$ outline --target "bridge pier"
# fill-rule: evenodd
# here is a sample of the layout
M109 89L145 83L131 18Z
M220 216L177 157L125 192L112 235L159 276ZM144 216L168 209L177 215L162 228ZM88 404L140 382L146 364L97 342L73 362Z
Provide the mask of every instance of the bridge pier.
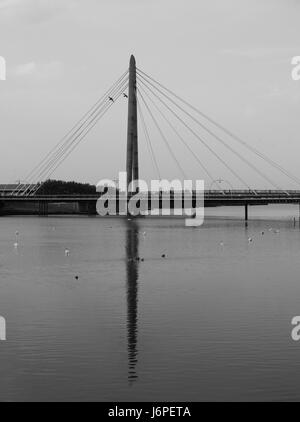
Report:
M0 201L0 216L4 215L4 202Z
M97 213L96 206L96 202L90 201L88 203L88 215L91 216L96 215Z
M248 216L249 218L248 211L248 204L245 204L245 221L247 224L248 220Z
M48 214L48 202L46 201L39 201L39 216L47 216Z
M91 215L95 215L97 214L96 207L96 201L84 201L78 203L78 208L79 214L83 214L91 216Z

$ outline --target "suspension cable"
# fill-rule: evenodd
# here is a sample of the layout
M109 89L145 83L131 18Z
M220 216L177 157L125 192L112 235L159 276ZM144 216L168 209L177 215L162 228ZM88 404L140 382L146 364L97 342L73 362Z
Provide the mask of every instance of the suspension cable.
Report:
M158 98L161 103L180 121L198 140L217 158L235 177L245 186L251 191L255 192L247 183L247 182L243 180L244 179L228 165L204 140L204 139L197 134L193 129L189 127L183 119L174 111L159 97L145 84L143 80L139 78L139 81L157 98Z
M155 156L148 130L142 110L138 97L137 98L137 102L138 108L140 115L143 129L144 133L147 143L149 153L151 157L153 166L157 173L159 180L161 180L161 176L157 160ZM139 94L139 89L138 92Z
M109 100L106 100L106 104L102 105L102 104L97 107L89 116L84 122L68 139L52 156L40 170L39 168L39 172L35 174L35 178L40 178L46 173L49 168L51 169L55 164L67 151L78 138L88 127L91 123L96 118L106 109L109 104ZM115 90L119 88L119 85L111 91L111 95L115 95ZM92 116L96 113L96 116L91 120Z
M128 84L126 80L126 85L122 86L118 93L115 95L115 99L114 102L110 102L106 108L100 115L98 114L89 122L89 126L85 129L85 131L76 141L74 140L71 146L67 152L56 161L55 166L53 166L49 169L47 174L46 176L47 178L51 176L56 170L69 156L74 150L88 134L96 125L113 105L120 97L124 91L126 88L127 90ZM44 183L33 189L29 195L33 192L34 192L34 194L42 187Z
M45 177L46 173L53 168L56 164L72 147L72 146L83 133L88 130L89 126L97 119L103 115L112 103L108 100L97 112L95 116L91 120L92 114L87 120L83 128L78 132L78 130L73 134L77 133L75 137L70 138L69 142L59 149L54 155L36 176L36 177L41 178ZM118 92L125 89L125 85L118 87ZM113 93L114 97L116 94L115 89ZM123 83L127 84L127 80Z
M105 103L104 101L107 101L107 95L110 95L123 81L123 79L127 77L129 71L126 71L113 85L89 110L73 127L49 152L44 158L27 176L26 180L33 181L37 174L59 154L68 144L73 137L88 121ZM24 185L26 188L27 185L20 183L14 191L13 193L17 194L24 189Z
M100 106L91 114L89 116L84 122L63 145L61 145L59 149L49 158L43 166L36 171L33 177L31 184L35 186L35 180L40 180L45 176L48 171L52 169L55 165L68 151L72 146L77 139L88 129L92 122L96 120L99 116L102 117L102 114L106 111L111 102L106 100L106 104ZM31 190L31 186L24 191L27 191ZM120 87L124 90L124 85ZM115 89L111 92L115 93ZM121 88L118 86L119 90ZM127 81L124 82L127 83Z
M186 179L186 176L184 171L171 148L169 143L163 132L160 127L148 104L146 102L141 92L139 92L140 96L150 115L163 140L167 148L175 162L178 168L182 174L184 179Z
M141 85L140 88L139 88L150 101L163 118L168 124L179 139L189 151L193 156L207 175L211 181L215 180L207 169L203 164L199 158L180 134L175 127L167 118L165 114L161 111L157 105L150 96L144 89Z
M223 145L227 149L236 156L258 174L265 180L277 189L282 190L279 186L275 183L266 175L253 164L237 151L229 145L221 138L204 125L187 111L185 110L168 96L150 82L146 80L143 76L141 76L145 82L149 84L172 103L203 129L211 136Z
M266 162L272 167L277 169L280 172L293 181L297 184L300 184L300 179L296 176L287 170L278 163L271 159L271 158L264 154L254 147L250 145L245 141L224 126L219 123L215 120L192 105L172 91L141 70L142 69L138 69L143 75L154 82L169 93L179 100L219 129L225 133L237 142L242 145L254 154Z

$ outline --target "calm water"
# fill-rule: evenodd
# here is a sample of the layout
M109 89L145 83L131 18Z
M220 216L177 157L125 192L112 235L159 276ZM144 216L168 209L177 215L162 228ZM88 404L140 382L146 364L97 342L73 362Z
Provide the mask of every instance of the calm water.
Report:
M185 228L182 220L171 219L157 220L146 219L133 221L118 219L80 218L0 218L0 314L6 318L8 341L0 343L0 400L101 400L105 401L144 400L300 400L300 344L291 341L291 318L300 314L300 229L293 224L293 215L297 216L298 208L270 208L268 210L269 222L263 219L267 209L260 208L255 220L249 222L248 228L238 219L208 219L202 228ZM20 232L18 249L14 248L16 229ZM143 257L144 262L136 262L135 256ZM65 248L70 248L70 256L65 256Z

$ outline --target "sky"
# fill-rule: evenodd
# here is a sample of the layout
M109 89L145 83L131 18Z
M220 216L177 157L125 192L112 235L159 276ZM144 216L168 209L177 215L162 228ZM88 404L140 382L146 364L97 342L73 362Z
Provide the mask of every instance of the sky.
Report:
M177 93L186 100L236 133L248 143L267 155L300 178L299 158L300 154L299 135L300 82L291 79L291 61L293 56L300 56L300 2L296 0L25 0L0 0L0 56L5 57L7 65L7 81L0 81L0 119L1 153L0 182L7 183L22 180L88 109L119 77L128 67L130 55L135 54L138 67ZM115 179L120 171L125 171L127 110L126 98L122 98L56 172L52 177L94 183L107 178ZM183 132L186 141L209 169L213 179L219 179L234 187L240 187L240 181L189 133ZM213 149L252 187L269 187L267 182L213 140L207 139ZM149 120L149 131L163 177L171 179L181 176L160 136ZM202 170L192 156L169 134L172 150L178 157L189 178L206 178ZM281 188L300 188L241 148L240 153L269 175ZM147 180L156 177L141 128L139 142L141 177ZM232 147L238 146L230 140Z

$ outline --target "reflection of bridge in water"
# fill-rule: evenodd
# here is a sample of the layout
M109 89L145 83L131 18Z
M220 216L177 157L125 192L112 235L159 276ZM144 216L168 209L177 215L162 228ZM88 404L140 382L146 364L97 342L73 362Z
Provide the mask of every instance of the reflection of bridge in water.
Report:
M157 156L153 147L145 112L162 143L163 148L168 152L168 158L176 167L181 180L190 180L182 165L182 157L175 153L175 139L200 169L198 179L204 180L206 186L212 186L217 181L225 181L232 190L209 190L204 193L205 207L228 206L243 206L245 210L245 219L248 220L248 206L253 205L284 204L300 204L300 190L288 190L281 188L271 176L276 171L281 180L289 181L300 187L300 179L271 159L268 154L264 154L198 109L193 106L137 67L135 58L131 56L129 68L66 135L25 178L26 183L19 183L11 193L0 198L0 214L13 213L14 208L19 212L48 215L50 204L59 204L74 203L78 213L95 214L98 195L38 195L43 185L77 147L116 102L121 98L128 101L128 120L126 166L127 178L127 190L129 195L139 192L139 179L140 173L138 123L143 131L148 151L147 160L152 163L156 175L155 180L163 180L161 168L159 164L161 153ZM267 187L263 190L253 188L242 172L246 169L253 172L253 176ZM207 161L208 157L221 166L221 178L214 176ZM150 197L142 197L146 209L151 209ZM202 149L200 155L192 144L191 140L196 141ZM166 125L173 142L171 145L166 131L162 129L162 122ZM162 210L166 204L159 199L158 209ZM177 205L172 197L170 206L173 210ZM225 159L224 151L231 156L229 163ZM238 170L234 170L233 161L237 160ZM118 209L121 203L117 197ZM193 206L196 198L192 196ZM237 185L242 187L235 189Z

